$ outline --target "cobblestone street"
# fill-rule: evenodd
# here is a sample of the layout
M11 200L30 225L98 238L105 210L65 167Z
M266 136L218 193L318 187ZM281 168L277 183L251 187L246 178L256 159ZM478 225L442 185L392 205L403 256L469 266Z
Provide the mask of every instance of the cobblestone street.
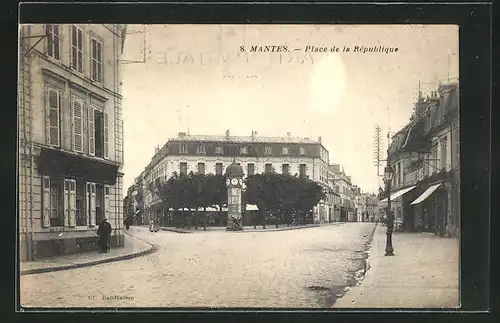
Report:
M129 260L70 270L32 275L21 276L21 305L28 307L331 307L336 295L342 292L346 285L354 283L355 273L364 268L365 249L372 236L375 223L341 223L322 227L276 232L245 232L201 231L194 234L181 234L164 231L151 234L147 228L131 228L132 235L156 246L158 251L149 255Z

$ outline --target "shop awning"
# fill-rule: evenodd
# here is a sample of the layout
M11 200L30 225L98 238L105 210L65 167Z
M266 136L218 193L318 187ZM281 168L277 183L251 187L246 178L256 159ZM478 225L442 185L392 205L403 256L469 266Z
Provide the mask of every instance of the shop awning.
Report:
M249 211L255 211L259 210L257 206L258 205L248 204L246 206L246 210Z
M411 186L391 193L390 198L392 200L393 200L401 196L415 188L417 186ZM382 202L387 202L387 198L384 199L379 201Z
M43 175L50 176L58 176L85 180L91 182L101 183L109 185L115 185L118 172L118 165L112 162L99 160L58 150L46 148L42 148L40 154L38 161L39 172Z
M422 195L421 195L414 201L410 204L413 205L418 204L422 202L432 194L442 183L437 183L439 184L435 184L427 188Z

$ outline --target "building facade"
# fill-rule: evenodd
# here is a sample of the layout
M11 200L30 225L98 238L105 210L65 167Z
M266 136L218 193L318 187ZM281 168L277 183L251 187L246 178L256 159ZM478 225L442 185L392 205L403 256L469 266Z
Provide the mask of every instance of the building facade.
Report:
M394 194L396 203L393 208L397 218L402 220L402 228L407 231L424 231L433 232L442 236L458 236L460 227L460 148L459 125L459 82L447 82L439 85L438 89L425 99L421 98L416 102L414 112L409 124L404 129L398 133L400 139L392 141L389 153L389 159L394 170L392 198Z
M103 217L108 218L113 228L111 239L111 247L124 246L122 211L123 126L121 100L120 62L126 30L126 25L77 24L73 25L41 25L24 25L20 27L18 100L19 154L19 219L21 260L32 260L63 253L74 253L95 248L96 226Z
M329 178L330 184L335 192L338 193L338 204L335 204L335 210L334 214L335 222L355 221L355 208L353 186L352 187L351 177L346 174L339 164L333 164L329 166Z
M314 181L322 185L328 196L313 209L314 221L320 223L329 221L329 213L333 192L329 192L328 177L328 167L329 151L322 145L320 137L317 141L306 138L295 138L288 135L284 137L258 137L255 131L249 136L231 136L227 130L225 136L196 136L179 133L177 137L169 140L163 147L156 148L155 153L151 161L135 180L136 187L144 192L142 199L143 203L144 220L148 221L162 212L160 197L155 192L155 181L166 181L174 172L187 174L191 172L205 174L224 174L226 168L233 162L233 158L242 166L245 176L272 171L283 174L297 175Z

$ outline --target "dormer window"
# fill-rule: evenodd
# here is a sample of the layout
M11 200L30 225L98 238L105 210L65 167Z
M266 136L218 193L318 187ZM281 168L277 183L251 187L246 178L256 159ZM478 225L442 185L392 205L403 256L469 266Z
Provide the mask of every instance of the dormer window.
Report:
M272 155L272 148L270 146L266 146L265 149L265 155Z
M181 143L179 147L179 153L183 154L187 154L188 150L187 152L187 148L186 144L182 143Z
M206 154L206 146L202 144L198 145L197 149L197 153L200 154Z
M245 147L241 147L240 150L240 154L244 155L248 154L248 147L244 146Z
M282 147L282 155L288 155L288 147L284 146L286 147Z
M219 154L222 155L223 153L223 148L221 146L217 146L215 149L215 154Z
M305 155L305 147L300 147L300 155Z

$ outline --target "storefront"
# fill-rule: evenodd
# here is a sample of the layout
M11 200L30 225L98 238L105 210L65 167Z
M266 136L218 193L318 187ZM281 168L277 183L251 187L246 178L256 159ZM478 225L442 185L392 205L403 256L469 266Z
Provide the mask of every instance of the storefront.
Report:
M411 202L408 198L408 228L413 227L413 231L430 232L443 236L450 236L455 237L459 235L459 214L460 210L459 195L460 182L455 178L459 176L453 172L441 172L418 183L418 196L413 196Z
M38 156L36 165L40 180L40 191L35 193L39 194L42 206L40 213L40 224L34 228L32 240L31 259L35 260L61 254L69 254L98 249L96 243L98 237L96 233L97 227L105 216L111 225L113 230L111 237L111 247L120 247L124 245L122 208L117 206L121 205L120 188L123 174L118 173L118 167L116 163L49 148L42 147Z

